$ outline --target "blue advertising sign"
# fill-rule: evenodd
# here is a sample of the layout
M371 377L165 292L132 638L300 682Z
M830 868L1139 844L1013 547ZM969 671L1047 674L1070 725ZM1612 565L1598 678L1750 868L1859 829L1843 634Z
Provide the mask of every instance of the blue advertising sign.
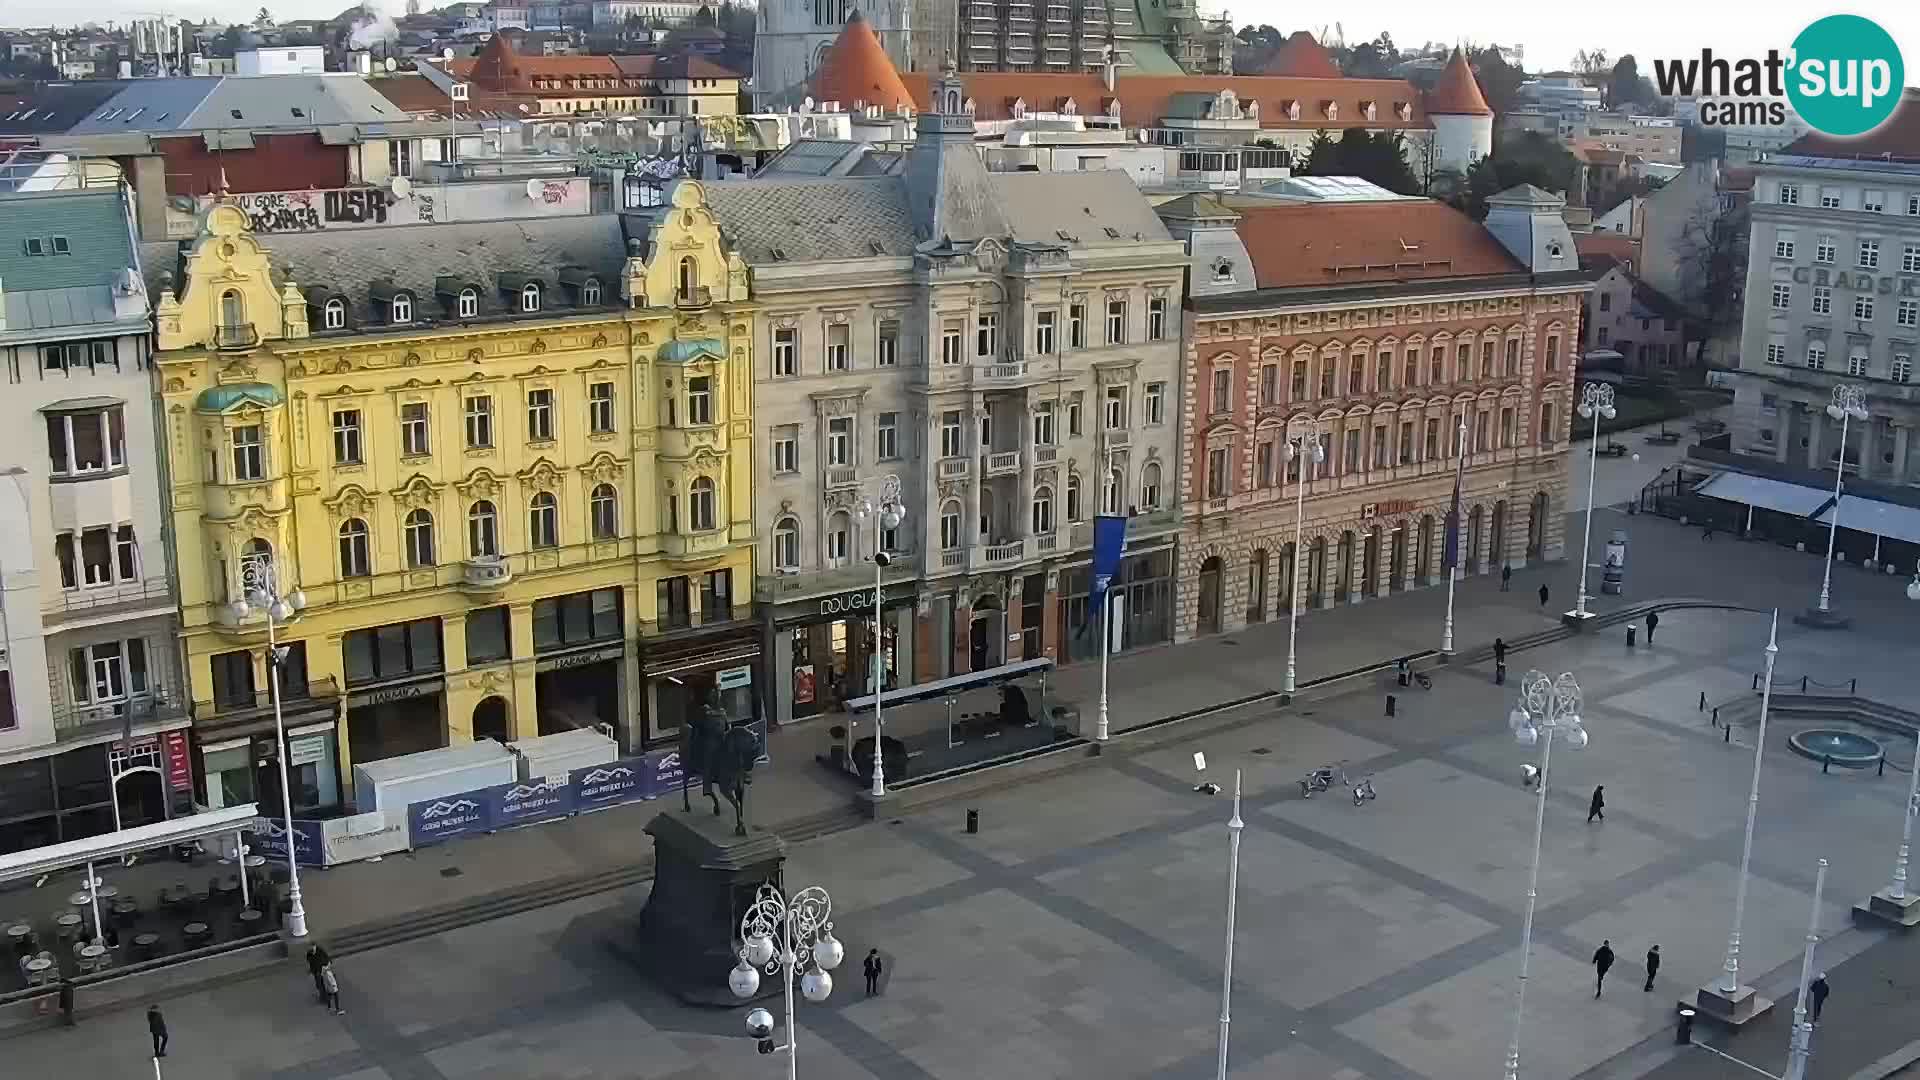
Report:
M582 812L645 798L656 793L650 788L655 766L647 757L617 759L613 762L570 771L569 780L573 790L574 810Z
M491 830L493 826L492 801L486 788L407 805L407 815L411 842L415 847Z
M485 797L492 802L492 817L496 828L535 823L569 815L574 809L573 787L566 779L537 778L525 782L498 786L484 790Z
M654 751L644 756L649 765L645 797L652 798L661 796L677 790L686 785L689 778L679 749L670 748Z
M325 866L324 824L319 821L295 819L293 823L293 858L298 865L311 866ZM261 816L257 821L256 828L250 843L255 852L271 860L285 860L288 856L288 833L283 820Z

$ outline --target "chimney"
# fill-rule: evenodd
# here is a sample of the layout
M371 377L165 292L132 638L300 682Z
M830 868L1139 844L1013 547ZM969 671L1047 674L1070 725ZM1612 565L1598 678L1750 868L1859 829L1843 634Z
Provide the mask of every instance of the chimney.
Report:
M1108 43L1103 47L1102 80L1105 89L1111 94L1115 89L1116 77L1116 65L1114 57L1114 47L1112 43Z

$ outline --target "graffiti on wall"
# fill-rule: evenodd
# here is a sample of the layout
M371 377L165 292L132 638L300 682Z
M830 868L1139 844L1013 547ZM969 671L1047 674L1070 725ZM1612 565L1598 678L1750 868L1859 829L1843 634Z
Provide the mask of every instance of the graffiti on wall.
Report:
M229 197L248 215L254 232L262 234L317 231L331 228L354 228L386 224L389 220L389 208L397 201L388 192L372 188L349 188L320 191L269 192L241 194ZM211 203L212 199L204 199L203 205Z

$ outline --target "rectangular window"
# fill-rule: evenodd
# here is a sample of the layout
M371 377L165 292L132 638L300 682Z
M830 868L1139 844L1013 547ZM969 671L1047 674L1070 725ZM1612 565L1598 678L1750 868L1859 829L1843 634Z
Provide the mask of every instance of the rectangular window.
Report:
M211 657L211 667L214 701L217 706L232 708L248 708L255 704L254 671L251 653L244 649L217 654Z
M1257 443L1255 453L1255 487L1260 488L1272 487L1275 482L1275 462L1276 444L1271 439Z
M1214 415L1221 415L1231 412L1231 387L1232 371L1228 368L1215 368L1211 374L1210 412Z
M900 324L897 320L882 320L878 326L876 336L876 367L892 367L897 365Z
M1554 419L1554 408L1552 402L1542 403L1540 415L1540 427L1538 435L1539 442L1543 445L1551 445L1554 441L1555 436Z
M600 641L619 640L622 634L621 591L617 588L602 588L538 600L533 605L533 644L535 652L546 652ZM664 620L667 610L664 604L660 612Z
M1357 356L1349 360L1348 367L1348 393L1354 395L1364 394L1365 389L1365 380L1364 359Z
M1824 264L1831 264L1837 261L1837 243L1834 236L1827 234L1821 234L1817 240L1815 261Z
M1883 213L1885 208L1885 191L1868 189L1863 191L1861 208L1862 212L1875 213Z
M1854 301L1853 316L1856 320L1868 321L1874 318L1875 311L1874 300L1868 296L1857 296Z
M527 394L527 442L532 443L550 442L554 439L553 411L553 392L549 389L532 389Z
M429 405L425 403L402 403L401 410L402 456L428 456L431 451L430 418Z
M776 474L794 473L798 471L797 455L798 430L797 425L776 426L772 431L772 471Z
M260 425L244 425L233 429L231 435L232 467L233 478L236 482L260 480L264 474L262 431Z
M1794 234L1783 231L1776 235L1774 257L1782 259L1793 259L1795 246Z
M878 413L876 429L876 443L877 461L891 461L899 458L898 435L899 413L894 411Z
M1920 194L1908 195L1906 212L1908 216L1920 216Z
M1599 296L1599 312L1606 313L1611 311L1612 303L1612 294L1609 292L1602 292Z
M1771 306L1774 311L1785 311L1791 307L1792 288L1789 283L1777 282L1772 284L1771 295Z
M1494 371L1495 342L1490 340L1482 341L1481 354L1480 377L1484 379L1492 379Z
M1848 375L1854 377L1867 377L1869 366L1869 359L1864 353L1853 352L1849 354L1848 367Z
M1392 389L1393 377L1393 354L1389 351L1383 351L1378 354L1375 375L1375 393L1386 393Z
M509 659L511 655L510 609L502 605L469 611L465 616L467 662L470 667Z
M1167 300L1163 297L1151 297L1148 302L1148 316L1147 339L1151 341L1165 340L1167 331Z
M1343 455L1340 462L1340 468L1343 473L1359 472L1363 467L1361 459L1361 433L1358 428L1346 430L1343 442Z
M1271 407L1279 404L1278 389L1279 365L1275 363L1265 363L1261 368L1259 388L1259 403L1261 407Z
M964 362L963 347L964 329L960 320L945 320L942 330L941 353L942 364L956 365Z
M1068 403L1067 414L1067 432L1070 437L1079 437L1083 432L1082 414L1082 405L1077 395Z
M1372 441L1371 456L1368 463L1370 468L1384 467L1388 462L1388 428L1382 424L1374 428Z
M1165 423L1165 412L1166 382L1151 382L1145 386L1145 399L1146 423L1150 425L1160 425Z
M1858 266L1863 269L1876 269L1879 263L1880 240L1861 239L1858 245Z
M1559 340L1558 335L1547 337L1545 349L1545 367L1548 372L1554 372L1558 370L1559 348Z
M133 525L123 524L118 526L115 532L115 566L119 580L127 582L136 581L140 578L138 548Z
M1920 326L1920 301L1903 299L1898 302L1897 315L1897 325L1904 327L1911 327Z
M1290 390L1290 401L1303 401L1307 395L1307 389L1309 365L1308 360L1300 359L1293 362Z
M1800 187L1796 184L1783 184L1778 187L1778 202L1783 205L1798 205L1800 201Z
M853 464L853 417L835 417L828 420L827 451L827 464L831 467L845 467Z
M689 424L699 426L709 425L713 423L712 376L695 376L687 379L687 412Z
M976 355L981 358L991 359L997 356L998 344L998 321L996 313L982 313L977 317L976 338Z
M1335 396L1336 391L1337 367L1337 361L1332 355L1322 355L1319 371L1320 376L1319 395L1320 399L1329 399Z
M1813 341L1808 344L1806 355L1806 366L1813 370L1824 370L1827 351L1825 341Z
M941 457L949 459L963 457L965 453L963 431L962 413L958 410L949 410L942 413L940 440Z
M785 327L774 329L772 340L772 374L776 377L794 376L797 372L798 338L798 328Z
M1412 421L1403 421L1399 426L1397 448L1398 455L1397 459L1398 463L1403 465L1412 463L1414 446L1414 425Z
M1505 351L1505 375L1509 377L1517 376L1520 371L1520 343L1518 339L1510 339L1506 342Z
M589 431L594 434L611 434L615 429L616 404L615 397L615 385L611 382L596 382L589 385Z
M1035 312L1034 353L1042 357L1055 353L1057 312L1049 310Z
M1475 422L1475 448L1477 452L1489 450L1491 435L1488 411L1482 410L1477 414Z
M1440 423L1439 418L1428 418L1425 423L1424 452L1423 460L1433 460L1440 457L1439 441Z
M1819 196L1821 208L1830 209L1837 209L1842 207L1842 199L1840 190L1832 187L1821 187Z
M722 569L705 572L701 580L701 611L703 623L729 622L733 617L731 569Z
M111 529L103 526L84 529L80 535L80 558L84 584L88 586L105 586L113 582Z
M1104 427L1110 430L1123 428L1126 424L1127 387L1122 386L1107 387L1104 402Z
M831 324L826 327L825 340L825 369L830 372L842 372L850 370L850 326L843 324Z
M1225 498L1230 492L1229 451L1227 447L1216 447L1209 450L1208 455L1207 482L1207 497L1211 499Z
M438 617L347 632L342 643L346 683L353 685L383 681L415 674L441 671L444 666L441 650L440 623ZM536 602L536 624L539 604L544 602Z
M1510 447L1516 444L1516 417L1514 409L1510 407L1501 409L1500 422L1500 447Z
M117 468L125 465L125 433L123 408L116 405L104 410L96 411L51 414L46 417L49 455L53 475L67 476Z
M1811 292L1811 310L1813 314L1822 315L1827 315L1831 313L1832 291L1830 287L1822 286L1813 286Z
M1068 333L1068 346L1076 350L1086 348L1086 305L1082 302L1075 302L1069 306Z
M1907 383L1911 380L1912 368L1912 356L1903 354L1893 356L1890 368L1890 377L1893 382L1900 383Z
M492 398L484 394L466 398L464 404L464 421L466 445L468 449L486 449L494 446Z
M1439 386L1445 384L1445 346L1436 346L1431 350L1430 357L1429 385Z
M1043 401L1036 405L1033 414L1033 442L1035 446L1053 446L1055 442L1055 416L1053 403Z
M1456 351L1456 379L1463 382L1472 380L1472 347L1470 343L1464 343L1457 346Z
M336 411L332 414L334 463L338 465L356 465L362 463L361 413L354 409Z
M1910 245L1905 245L1902 250L1901 273L1920 273L1920 246Z
M1119 298L1109 298L1106 303L1106 345L1122 345L1126 343L1127 301Z

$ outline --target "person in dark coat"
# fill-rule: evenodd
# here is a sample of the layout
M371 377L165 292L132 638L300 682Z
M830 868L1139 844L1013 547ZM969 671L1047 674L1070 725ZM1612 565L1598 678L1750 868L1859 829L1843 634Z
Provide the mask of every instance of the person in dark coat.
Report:
M1031 713L1027 698L1020 686L1010 683L1003 686L1000 719L1002 726L1010 728L1025 727L1031 720Z
M1502 638L1497 637L1492 646L1495 660L1497 665L1504 666L1506 662L1506 658L1508 647Z
M1600 997L1605 976L1613 964L1615 957L1614 953L1610 946L1610 940L1603 939L1603 943L1595 952L1592 962L1596 970L1596 999Z
M149 1005L147 1016L153 1047L153 1058L165 1057L169 1038L166 1024L163 1016L157 1005Z
M1646 632L1648 646L1653 643L1659 620L1658 612L1649 612L1646 618Z
M1550 597L1550 591L1548 585L1543 583L1540 587L1538 591L1540 605L1543 609L1548 605Z
M1809 985L1810 1021L1817 1023L1820 1019L1822 1009L1830 989L1827 982L1825 973L1821 972Z
M322 971L330 961L330 954L316 941L308 949L305 958L318 996L323 1002L327 999L322 977Z
M1604 792L1604 785L1596 787L1591 798L1589 814L1587 821L1590 823L1596 820L1604 821L1604 809L1605 805Z
M1649 949L1646 960L1646 969L1647 975L1643 990L1647 992L1652 991L1661 960L1660 948L1658 944L1654 944Z
M1510 590L1510 584L1512 576L1512 572L1510 564L1503 564L1501 575L1501 591L1505 592Z
M883 970L883 965L877 949L871 949L863 963L863 972L865 979L866 995L870 997L878 994L878 980Z

